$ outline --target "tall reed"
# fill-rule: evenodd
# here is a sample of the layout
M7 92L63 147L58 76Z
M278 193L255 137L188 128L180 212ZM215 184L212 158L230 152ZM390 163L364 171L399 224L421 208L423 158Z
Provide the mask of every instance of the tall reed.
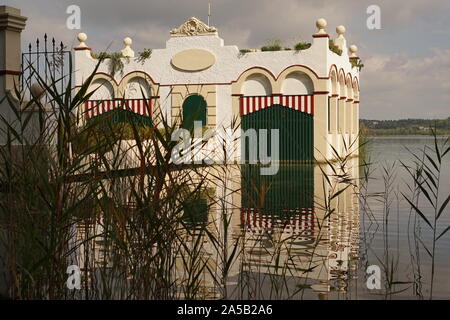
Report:
M436 246L440 239L450 230L450 225L442 230L438 230L438 223L449 204L450 200L450 195L442 197L441 184L443 183L442 179L443 161L450 152L450 137L446 139L441 143L435 131L432 127L431 129L434 145L424 149L423 156L417 155L414 151L409 152L414 159L415 166L413 167L404 163L401 163L412 179L412 184L409 189L416 189L420 190L420 195L423 195L425 204L432 208L432 215L427 214L421 202L417 203L414 199L403 193L403 196L409 204L413 210L430 229L432 233L432 242L428 245L418 238L423 248L431 259L430 290L429 298L433 299L435 272Z

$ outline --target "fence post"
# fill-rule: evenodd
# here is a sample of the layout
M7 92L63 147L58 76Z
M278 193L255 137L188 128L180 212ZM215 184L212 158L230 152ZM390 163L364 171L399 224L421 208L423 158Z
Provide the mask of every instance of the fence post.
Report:
M8 94L14 91L14 84L19 84L19 77L21 73L21 32L25 27L26 17L21 16L19 9L7 6L0 6L0 89L0 101ZM11 119L11 115L9 111L8 103L6 100L0 103L0 115L7 119ZM0 137L0 146L5 143L3 133Z
M19 76L21 72L21 32L25 27L26 17L21 16L19 9L7 6L0 6L0 52L2 53L0 56L0 96L2 96L9 91L14 89L14 82L18 83Z
M25 27L26 17L21 16L19 9L7 6L0 6L0 101L8 94L14 90L14 85L19 83L19 77L21 73L21 32ZM6 243L0 241L0 297L8 297L8 286L9 280L7 270L7 264L5 252ZM12 118L8 111L8 101L0 102L0 115L8 119ZM0 147L5 144L3 132L0 136ZM4 239L4 235L0 235L0 239Z

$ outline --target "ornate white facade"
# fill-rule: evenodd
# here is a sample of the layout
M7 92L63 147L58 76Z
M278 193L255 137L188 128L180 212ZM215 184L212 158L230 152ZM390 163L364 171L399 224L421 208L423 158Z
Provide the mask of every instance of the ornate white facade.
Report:
M314 130L313 146L315 159L320 160L333 158L331 144L338 150L342 149L342 140L352 141L358 138L359 126L359 71L352 61L357 61L357 46L347 47L344 26L337 27L338 36L333 42L342 52L341 56L335 53L329 47L330 36L325 32L326 22L323 18L317 21L318 33L314 33L311 48L300 51L293 50L240 52L238 47L224 44L224 40L219 37L217 29L207 25L195 18L191 18L184 24L170 32L171 36L163 49L153 49L150 57L144 61L136 59L123 59L124 65L123 71L111 75L108 58L102 63L95 78L94 84L103 86L96 94L95 100L120 98L135 99L143 98L142 91L151 96L154 110L153 116L162 115L172 123L182 115L183 102L189 95L196 94L200 95L205 99L207 106L207 126L213 128L228 128L235 117L240 118L245 114L242 110L258 111L271 103L285 103L286 107L303 112L307 112L313 116ZM92 49L87 46L87 35L79 34L80 45L76 49L76 82L79 87L93 71L99 61L91 56ZM127 38L125 42L127 52L131 52L131 39ZM90 116L102 113L102 109L94 111ZM257 100L246 100L245 97L257 97ZM87 112L84 108L79 113L81 117Z

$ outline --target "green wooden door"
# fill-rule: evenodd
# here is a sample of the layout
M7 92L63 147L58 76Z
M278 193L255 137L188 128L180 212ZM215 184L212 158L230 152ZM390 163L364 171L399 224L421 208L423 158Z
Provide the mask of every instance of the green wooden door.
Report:
M183 106L183 112L182 127L191 131L194 127L194 121L201 121L204 127L207 123L207 113L206 109L207 105L205 100L202 96L198 95L191 95L184 101Z
M253 129L257 130L264 129L269 129L268 143L269 141L268 151L270 156L272 151L270 132L271 129L278 129L280 138L279 145L279 150L280 162L285 162L289 163L296 162L311 162L313 159L313 140L314 134L313 119L312 115L279 105L273 105L273 106L242 116L241 121L241 126L243 130ZM249 146L247 142L243 156L246 163L249 158Z

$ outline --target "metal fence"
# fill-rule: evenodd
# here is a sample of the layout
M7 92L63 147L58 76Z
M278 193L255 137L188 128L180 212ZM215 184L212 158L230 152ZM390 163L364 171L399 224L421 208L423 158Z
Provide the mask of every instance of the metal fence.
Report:
M55 38L49 39L45 33L43 41L38 38L34 44L30 43L27 51L22 53L22 63L21 88L27 98L31 98L31 87L34 83L38 83L42 82L48 85L55 85L56 89L63 93L72 77L72 56L71 51L66 49L66 47L61 41L58 45Z

